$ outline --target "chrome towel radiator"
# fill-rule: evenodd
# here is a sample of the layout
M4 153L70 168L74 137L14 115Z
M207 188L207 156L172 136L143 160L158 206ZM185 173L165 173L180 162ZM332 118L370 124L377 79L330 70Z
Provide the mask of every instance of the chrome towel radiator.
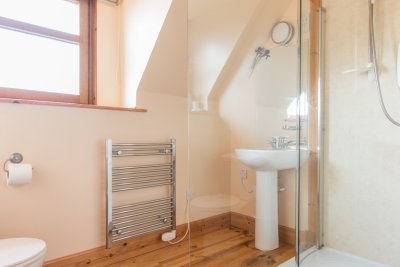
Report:
M112 139L107 139L106 144L106 167L107 179L106 183L107 193L106 209L107 209L107 227L106 232L107 248L111 248L113 243L152 232L165 229L176 230L176 143L175 139L171 139L169 143L135 143L113 144ZM113 196L118 193L123 194L122 192L133 191L154 187L160 187L162 186L170 186L169 196L142 202L127 203L123 205L113 206Z

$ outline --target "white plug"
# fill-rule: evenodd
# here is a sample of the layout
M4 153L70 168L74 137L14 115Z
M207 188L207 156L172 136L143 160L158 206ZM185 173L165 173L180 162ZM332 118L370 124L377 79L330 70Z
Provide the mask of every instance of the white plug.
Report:
M176 230L172 230L172 231L164 233L163 233L161 237L162 241L167 242L172 240L176 238Z
M187 190L186 193L186 200L189 201L193 200L193 199L195 196L195 192L191 191L192 190Z

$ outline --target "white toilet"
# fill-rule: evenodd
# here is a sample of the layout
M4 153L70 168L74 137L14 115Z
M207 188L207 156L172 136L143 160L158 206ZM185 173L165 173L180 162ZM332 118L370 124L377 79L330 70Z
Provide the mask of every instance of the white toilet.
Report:
M41 240L33 238L12 238L8 239L0 239L0 267L42 267L44 261L46 250L46 243Z

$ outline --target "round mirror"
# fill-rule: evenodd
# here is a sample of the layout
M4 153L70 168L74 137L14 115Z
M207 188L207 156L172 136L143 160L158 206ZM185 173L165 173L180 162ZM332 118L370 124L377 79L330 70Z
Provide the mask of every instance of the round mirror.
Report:
M273 29L272 30L272 36L271 36L274 43L281 45L285 45L289 43L293 36L293 26L290 24L284 21L281 21L274 25Z

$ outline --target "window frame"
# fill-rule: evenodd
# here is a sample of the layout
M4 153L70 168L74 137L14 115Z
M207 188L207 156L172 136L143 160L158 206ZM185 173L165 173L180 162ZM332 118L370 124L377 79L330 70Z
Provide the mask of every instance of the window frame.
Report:
M0 86L0 98L34 100L38 101L61 102L83 104L96 104L96 14L96 0L66 0L80 5L80 35L71 34L24 22L2 17L0 17L0 28L11 30L60 41L67 42L79 45L80 55L80 91L79 95L75 95L31 90L23 88L8 88Z

